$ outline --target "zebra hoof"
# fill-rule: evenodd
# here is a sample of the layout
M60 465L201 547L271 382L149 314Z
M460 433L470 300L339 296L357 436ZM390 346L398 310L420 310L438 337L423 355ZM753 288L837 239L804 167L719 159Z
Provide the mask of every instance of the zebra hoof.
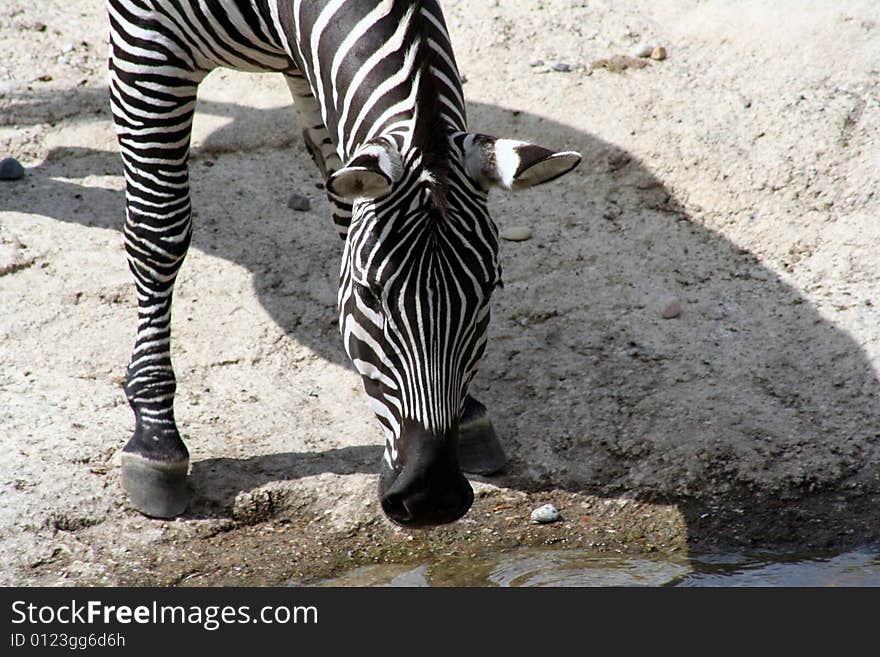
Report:
M479 402L472 398L468 398L459 426L458 459L461 470L469 474L486 475L494 474L503 469L507 462L507 458L498 439L486 408Z
M122 458L121 484L127 495L131 506L146 516L158 518L172 518L184 512L190 503L190 494L187 477L189 463L188 459L169 463L152 460L130 452L123 451Z

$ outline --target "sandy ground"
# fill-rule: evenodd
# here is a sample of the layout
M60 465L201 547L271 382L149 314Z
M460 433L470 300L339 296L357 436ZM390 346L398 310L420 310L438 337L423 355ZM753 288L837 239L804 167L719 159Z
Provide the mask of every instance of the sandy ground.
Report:
M363 563L395 562L545 543L629 552L783 548L836 550L880 538L880 194L880 17L874 0L739 2L703 0L445 2L446 14L466 85L472 129L584 153L577 173L526 194L493 196L492 210L500 227L529 226L532 240L503 243L505 290L493 299L492 339L474 391L488 406L512 462L505 474L475 483L479 498L465 520L430 533L402 531L383 519L374 495L382 439L338 338L334 306L340 244L334 236L315 170L298 140L286 89L280 78L216 71L202 87L191 168L196 216L194 244L178 283L174 318L178 421L192 453L193 507L173 523L145 519L127 507L119 489L118 456L134 424L121 387L135 328L134 295L121 246L122 185L105 84L106 20L99 0L4 0L0 16L0 155L15 155L28 169L25 177L0 188L0 584L269 584L305 582ZM620 72L592 66L643 41L667 47L668 59ZM529 525L528 511L548 500L560 507L565 521L546 526ZM295 213L285 203L294 190L312 198L312 210ZM569 64L568 73L531 65L535 59ZM664 320L662 310L675 299L683 306L679 317Z

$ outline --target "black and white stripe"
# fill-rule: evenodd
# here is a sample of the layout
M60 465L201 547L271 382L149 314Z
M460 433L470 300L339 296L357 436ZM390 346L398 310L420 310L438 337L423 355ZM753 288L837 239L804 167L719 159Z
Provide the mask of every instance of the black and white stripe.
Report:
M391 465L396 459L395 443L403 418L415 420L433 434L441 436L455 428L467 389L485 345L491 291L500 279L497 232L486 211L486 193L473 187L456 165L450 166L448 188L442 192L419 165L418 155L405 163L405 173L392 193L372 203L357 205L344 253L339 298L340 324L346 349L364 379L375 410L389 438L386 458Z
M291 90L307 147L324 176L337 230L345 240L339 290L340 327L347 351L360 374L387 437L386 466L399 469L398 443L405 424L440 439L453 435L487 338L490 294L500 278L497 232L485 205L489 186L524 187L549 180L573 168L580 159L575 153L556 153L528 144L468 133L461 83L443 17L436 1L364 0L107 0L111 28L110 89L126 181L125 245L138 292L138 333L125 387L137 419L137 429L126 450L149 460L184 462L188 456L173 418L174 375L170 356L170 317L174 281L189 244L192 230L187 165L192 121L198 84L214 67L283 72Z

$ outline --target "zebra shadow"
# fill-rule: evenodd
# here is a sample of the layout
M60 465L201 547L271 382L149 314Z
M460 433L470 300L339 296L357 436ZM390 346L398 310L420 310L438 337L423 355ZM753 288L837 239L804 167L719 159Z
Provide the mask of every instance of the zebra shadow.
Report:
M880 416L877 374L862 347L756 256L711 227L712 217L679 201L644 161L588 132L516 110L471 103L470 125L486 133L530 139L546 145L580 151L585 159L575 173L550 185L514 196L495 194L490 205L499 226L528 225L535 236L526 242L503 242L504 290L494 298L490 342L472 392L488 406L511 461L493 483L529 491L561 489L611 497L624 496L676 505L683 514L692 548L808 546L835 549L880 538L880 484L876 475ZM349 367L336 329L335 292L340 242L334 237L313 165L299 144L289 108L255 110L232 103L200 102L199 110L226 120L193 148L192 178L197 215L193 247L249 269L261 304L285 333L324 359ZM120 192L71 182L89 175L120 172L118 157L113 149L57 148L16 188L1 189L3 206L84 225L119 229L124 202ZM221 515L238 493L274 481L327 472L377 472L379 447L357 446L315 454L284 453L245 459L213 459L193 464L193 480L199 490L212 490L210 500L192 511L196 517ZM233 194L224 217L208 217L198 211L202 197ZM284 205L290 191L306 192L313 200L313 210L296 214ZM213 166L223 158L235 158L235 166ZM284 220L268 221L267 212Z

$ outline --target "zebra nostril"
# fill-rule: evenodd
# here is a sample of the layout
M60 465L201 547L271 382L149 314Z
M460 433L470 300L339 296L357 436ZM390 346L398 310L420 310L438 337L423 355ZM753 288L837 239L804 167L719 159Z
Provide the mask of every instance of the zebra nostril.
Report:
M393 494L387 495L381 497L381 505L384 512L390 519L397 523L405 525L412 522L413 516L402 495Z

